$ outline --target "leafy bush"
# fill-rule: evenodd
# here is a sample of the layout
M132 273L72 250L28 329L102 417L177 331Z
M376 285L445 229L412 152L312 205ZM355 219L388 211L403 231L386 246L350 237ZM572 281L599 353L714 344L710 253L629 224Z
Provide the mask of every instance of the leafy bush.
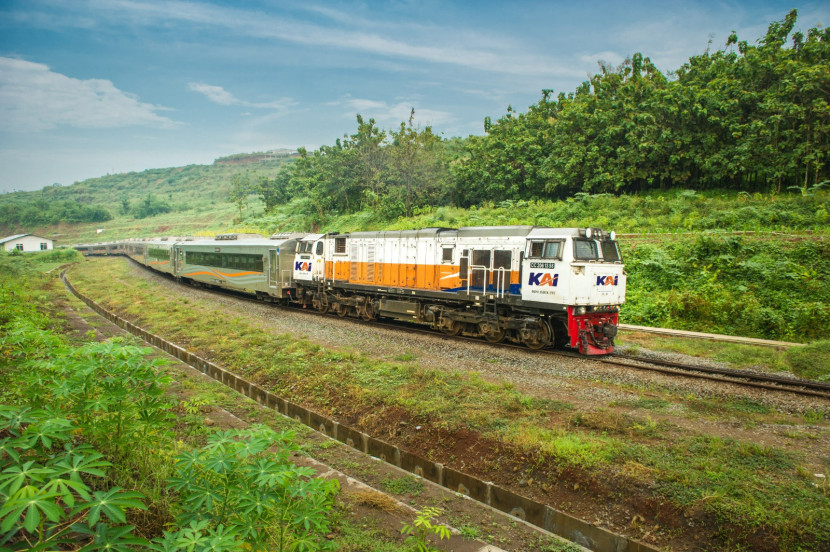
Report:
M87 444L78 443L74 436L81 428L55 410L33 410L27 407L12 407L0 405L0 525L0 545L15 550L52 550L67 546L76 547L80 536L87 536L87 543L81 550L128 550L130 545L145 545L146 541L131 534L134 526L126 525L126 508L145 508L140 494L115 487L104 490L93 490L106 475L104 469L110 466L100 453Z
M149 193L144 199L131 209L131 213L137 218L144 218L170 212L172 209L170 205L166 202L157 198L154 194Z
M244 430L230 430L210 435L206 447L176 456L176 475L171 479L172 488L180 493L182 511L176 519L182 530L166 533L159 550L173 550L196 534L201 541L207 542L218 537L227 544L244 542L248 550L293 550L308 551L330 549L330 544L322 537L329 529L329 514L339 487L338 481L315 478L314 469L295 466L289 460L290 454L298 448L293 444L294 434L278 433L263 426Z
M830 292L825 284L830 275L830 247L826 240L804 240L793 243L713 235L705 235L695 238L682 238L656 243L621 242L628 275L627 299L622 309L622 320L627 323L669 327L801 342L830 337Z
M0 373L4 373L0 401L18 406L0 406L0 547L40 550L80 545L82 551L131 549L135 545L162 550L260 550L277 546L279 550L313 551L330 547L322 537L328 530L338 483L315 478L315 471L290 464L289 455L296 450L291 433L277 433L264 428L218 433L209 438L205 447L175 457L180 448L173 433L172 401L165 392L169 380L158 372L159 362L145 359L149 350L126 345L117 340L73 346L51 329L52 321L36 307L42 302L29 286L40 281L34 264L27 259L2 258L0 262L17 268L15 277L0 281ZM134 536L132 525L125 525L129 508L151 509L170 531L150 542ZM146 507L139 492L120 490L139 488L148 499ZM178 511L178 527L172 521L171 507ZM158 526L149 528L148 534L161 532ZM174 506L177 492L182 504Z

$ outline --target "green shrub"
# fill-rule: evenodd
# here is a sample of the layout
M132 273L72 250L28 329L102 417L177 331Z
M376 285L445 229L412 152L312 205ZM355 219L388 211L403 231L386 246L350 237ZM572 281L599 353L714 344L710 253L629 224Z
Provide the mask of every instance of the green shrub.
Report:
M106 475L104 470L111 465L93 447L78 442L74 436L81 428L72 421L51 410L33 410L27 407L0 406L0 456L0 546L18 550L45 550L68 549L86 541L83 550L129 550L128 545L147 545L146 541L132 535L133 526L125 525L127 508L146 508L140 499L142 494L114 487L97 491Z
M177 520L182 531L166 533L161 550L176 550L179 544L189 543L194 532L207 543L219 536L229 546L245 543L247 550L297 550L312 551L332 548L323 536L329 531L330 515L339 486L338 481L316 478L313 468L299 467L289 462L290 454L298 449L293 442L294 434L286 432L279 433L264 427L255 427L245 430L230 430L213 434L203 448L179 455L176 459L177 474L171 481L173 488L181 494L182 511Z

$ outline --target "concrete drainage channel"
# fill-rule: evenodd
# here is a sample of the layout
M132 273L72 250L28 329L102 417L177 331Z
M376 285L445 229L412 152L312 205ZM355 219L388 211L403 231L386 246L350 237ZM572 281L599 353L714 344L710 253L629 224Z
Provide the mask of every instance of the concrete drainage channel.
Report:
M67 280L64 269L60 276L67 288L93 310L123 329L227 386L267 407L275 410L357 450L382 460L434 483L534 525L596 552L659 552L657 548L599 528L549 506L521 496L490 482L484 481L408 452L279 397L192 353L117 316L81 293Z

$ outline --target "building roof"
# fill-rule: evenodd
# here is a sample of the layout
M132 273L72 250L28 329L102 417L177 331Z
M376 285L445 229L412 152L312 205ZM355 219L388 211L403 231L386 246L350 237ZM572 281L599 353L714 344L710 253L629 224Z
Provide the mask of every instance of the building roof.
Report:
M48 238L32 234L27 233L25 234L20 234L7 237L3 238L0 238L0 245L23 237L30 236L36 237L49 240L54 241L52 238Z

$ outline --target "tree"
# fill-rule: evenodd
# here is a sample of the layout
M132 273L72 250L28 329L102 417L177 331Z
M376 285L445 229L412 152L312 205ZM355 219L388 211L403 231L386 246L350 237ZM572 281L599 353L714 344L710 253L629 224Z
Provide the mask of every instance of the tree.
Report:
M231 180L231 186L228 194L229 200L236 204L241 219L243 211L248 205L248 197L251 191L251 184L249 175L247 172L242 174L238 173L233 176ZM268 203L266 200L266 211L269 209Z

